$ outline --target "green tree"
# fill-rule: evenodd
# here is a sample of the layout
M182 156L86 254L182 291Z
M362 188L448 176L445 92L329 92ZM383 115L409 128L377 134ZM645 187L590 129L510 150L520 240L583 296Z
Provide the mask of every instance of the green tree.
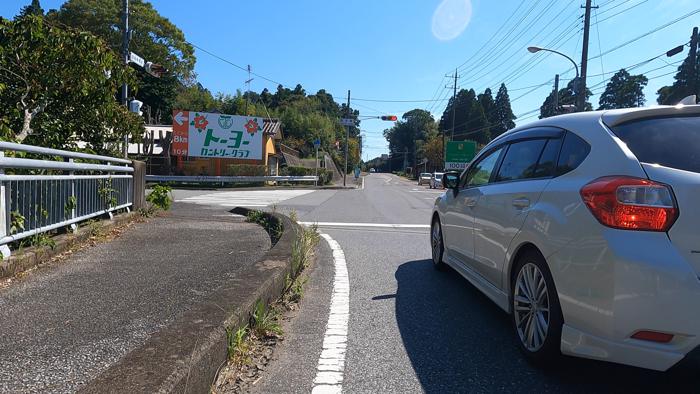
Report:
M455 100L450 100L447 107L444 112L440 124L440 129L445 130L451 130L448 134L455 140L471 139L484 144L490 142L490 126L486 114L473 89L463 89L458 92ZM455 106L455 117L454 121L455 127L454 133L451 132L453 106Z
M514 121L516 118L512 111L509 95L505 84L501 84L495 99L495 109L496 113L494 119L491 130L492 138L495 138L507 131L515 127Z
M58 148L75 148L77 141L86 141L94 151L103 152L114 150L125 134L131 134L133 140L142 137L143 124L139 117L128 113L115 100L118 87L124 82L135 83L132 70L124 66L117 55L106 46L101 40L89 33L61 29L45 22L43 17L30 14L11 21L0 18L0 113L4 119L0 124L5 126L4 137L18 141Z
M574 79L569 82L565 88L559 90L559 106L568 105L576 105L576 95L574 91L576 80ZM562 113L562 111L554 108L554 92L552 91L547 97L540 108L540 119L556 115ZM593 107L591 103L587 101L592 95L591 91L587 87L586 92L586 99L584 107L584 111L591 111Z
M648 84L648 78L643 75L630 75L625 69L621 69L611 78L607 85L605 90L600 97L599 102L599 109L610 109L634 107L644 106L645 100L643 89Z
M19 14L19 17L23 17L31 14L32 15L44 16L44 10L40 4L40 0L32 0L30 4L22 8Z
M165 123L170 122L172 106L178 93L182 92L179 85L189 86L193 83L195 59L193 47L186 40L183 32L166 18L160 15L149 2L142 0L130 0L130 27L133 31L129 49L147 60L165 66L174 78L155 78L142 71L136 74L140 85L138 92L130 91L129 95L134 96L143 102L152 115L158 114L161 116L155 121ZM104 40L115 53L121 53L122 39L122 0L67 0L59 10L46 14L50 21L91 32Z
M395 123L394 126L384 131L384 135L389 143L389 149L391 153L398 154L406 154L408 151L407 162L409 166L414 167L417 159L420 154L421 146L422 142L426 140L429 135L433 134L437 134L437 126L434 119L430 113L422 109L414 109L403 114L401 120Z
M690 95L695 95L700 97L700 58L697 54L700 47L700 39L693 40L691 36L691 46L688 52L688 56L684 60L678 68L678 71L674 77L675 81L671 86L664 86L657 91L658 96L657 99L658 104L667 105L675 105L684 98ZM693 62L693 57L696 60Z
M493 97L491 89L487 88L483 93L478 95L477 98L483 109L489 124L491 127L491 131L493 134L493 128L498 122L498 113L496 109L496 104Z

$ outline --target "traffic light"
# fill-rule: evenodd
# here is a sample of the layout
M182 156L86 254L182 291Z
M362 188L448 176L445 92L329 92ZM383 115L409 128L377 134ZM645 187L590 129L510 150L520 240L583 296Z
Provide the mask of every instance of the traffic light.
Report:
M385 116L381 116L381 120L386 121L397 121L397 116L393 115L387 115Z

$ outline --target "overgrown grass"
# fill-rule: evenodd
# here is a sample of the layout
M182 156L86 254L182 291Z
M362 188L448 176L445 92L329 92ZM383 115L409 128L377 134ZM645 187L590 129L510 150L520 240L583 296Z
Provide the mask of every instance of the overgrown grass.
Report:
M273 244L277 242L281 236L283 231L283 227L280 221L270 219L266 213L261 211L253 210L248 213L247 218L247 222L255 223L259 225L264 228L266 232L270 235L271 240Z
M249 353L250 345L248 339L249 330L247 325L235 331L227 328L227 351L229 360L237 364L244 364L249 362L248 351Z
M292 245L292 277L295 278L307 267L313 255L314 250L320 238L316 225L312 225L314 226L302 228L302 229L295 240Z

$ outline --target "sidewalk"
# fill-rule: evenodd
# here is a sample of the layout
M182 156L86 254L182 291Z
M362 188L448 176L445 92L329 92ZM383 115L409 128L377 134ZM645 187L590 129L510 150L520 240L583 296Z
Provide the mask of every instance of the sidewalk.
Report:
M269 237L259 226L243 222L243 218L230 216L224 208L210 208L197 205L175 203L169 215L135 225L117 239L77 252L68 261L38 270L0 292L0 392L73 392L115 363L131 350L144 343L156 331L166 325L223 284L235 279L238 273L253 265L270 247Z

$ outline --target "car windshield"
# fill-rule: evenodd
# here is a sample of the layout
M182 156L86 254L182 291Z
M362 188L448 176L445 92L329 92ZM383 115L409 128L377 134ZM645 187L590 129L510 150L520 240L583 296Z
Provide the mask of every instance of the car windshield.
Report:
M676 117L654 118L630 122L612 128L613 132L619 137L636 156L640 162L659 165L682 170L700 173L700 116Z
M429 177L432 175L429 173L421 173L420 176L423 177Z

